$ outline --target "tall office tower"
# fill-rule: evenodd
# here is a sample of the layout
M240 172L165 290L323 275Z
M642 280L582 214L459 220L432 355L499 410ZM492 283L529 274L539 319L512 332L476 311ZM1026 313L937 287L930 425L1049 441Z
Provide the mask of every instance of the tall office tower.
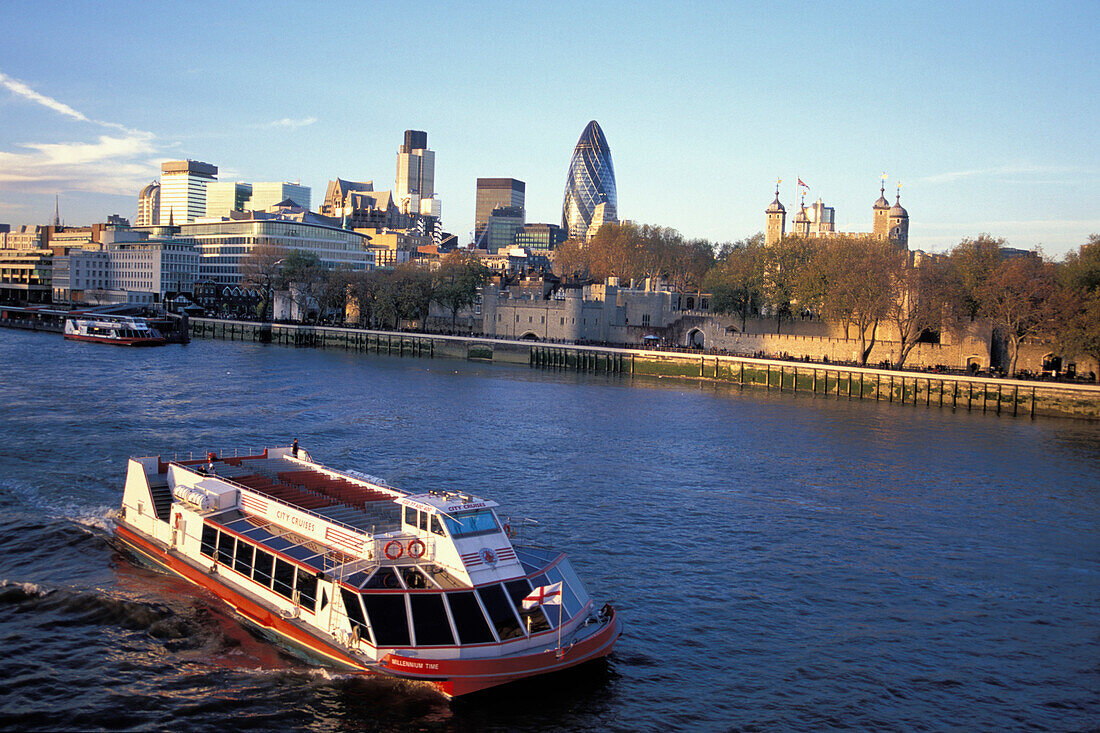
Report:
M574 150L567 178L563 203L562 226L568 231L571 238L582 238L587 235L597 206L603 203L603 224L618 221L616 184L611 153L604 134L597 122L593 119L585 128Z
M206 191L206 217L217 217L228 218L231 211L243 211L248 208L253 189L252 185L248 183L225 181L212 181L207 184Z
M435 193L434 184L435 152L427 149L427 135L425 131L405 130L404 143L400 146L397 159L396 198L402 213L438 217L439 201L432 202Z
M138 213L135 226L154 226L158 225L159 219L160 197L160 184L154 181L143 188L139 194Z
M523 208L525 204L525 183L516 179L506 178L477 178L477 185L475 215L475 242L479 246L484 246L482 242L491 212L498 207L518 207Z
M160 195L159 225L164 226L170 223L179 225L192 222L204 216L206 211L206 184L216 180L218 167L210 164L191 160L184 161L169 161L162 164Z
M307 210L311 208L311 188L298 183L280 182L258 182L252 184L251 200L248 207L252 211L263 211L288 199Z

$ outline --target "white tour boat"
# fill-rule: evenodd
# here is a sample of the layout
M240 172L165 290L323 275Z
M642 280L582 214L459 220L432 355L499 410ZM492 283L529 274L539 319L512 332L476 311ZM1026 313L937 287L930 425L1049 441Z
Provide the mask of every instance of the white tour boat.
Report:
M124 315L85 313L65 318L64 335L66 339L130 346L153 346L166 344L166 338L155 329L150 327L143 318Z
M356 472L339 472L315 462L296 442L293 447L268 449L257 455L164 461L159 457L130 458L116 536L139 556L217 594L248 621L307 658L350 671L381 674L428 683L449 696L462 695L531 676L557 671L609 655L622 630L610 604L597 609L563 552L511 543L512 530L498 518L495 502L461 492L408 493Z

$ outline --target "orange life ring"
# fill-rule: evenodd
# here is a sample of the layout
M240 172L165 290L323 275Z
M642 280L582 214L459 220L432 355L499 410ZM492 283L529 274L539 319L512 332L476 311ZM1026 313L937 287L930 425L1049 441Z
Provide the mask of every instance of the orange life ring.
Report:
M421 539L414 539L408 543L407 553L410 558L418 559L424 556L426 549L426 545Z
M175 517L174 528L178 530L180 526L181 522L181 514L177 513Z
M503 526L503 530L508 538L513 538L516 536L514 531L510 524L505 523Z
M392 540L386 544L384 548L384 553L387 558L391 560L395 560L401 557L404 551L404 548L402 544L399 540Z

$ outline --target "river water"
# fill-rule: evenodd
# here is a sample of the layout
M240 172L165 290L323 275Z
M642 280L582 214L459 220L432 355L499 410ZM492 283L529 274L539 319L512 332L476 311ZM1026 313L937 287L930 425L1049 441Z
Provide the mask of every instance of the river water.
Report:
M1100 727L1100 425L1065 421L1014 419L946 410L759 392L692 382L540 371L517 367L208 341L141 351L67 342L56 335L2 330L0 338L0 728L7 730L623 730L1076 730ZM507 515L537 519L526 537L566 549L596 602L612 601L627 622L626 632L610 659L568 673L450 702L400 683L330 673L285 655L243 629L224 606L192 586L133 564L110 539L128 456L285 445L295 437L321 462L378 475L405 489L458 488L498 499Z

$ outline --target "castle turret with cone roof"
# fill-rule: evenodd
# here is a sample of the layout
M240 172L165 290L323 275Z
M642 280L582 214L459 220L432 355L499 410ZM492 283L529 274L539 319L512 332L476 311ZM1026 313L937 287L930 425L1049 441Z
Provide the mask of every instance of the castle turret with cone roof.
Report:
M847 234L870 236L893 242L900 248L908 249L909 216L900 203L900 182L898 186L898 196L893 207L885 197L885 177L880 190L880 196L873 205L872 231L863 233L853 232ZM792 234L811 237L834 236L841 233L836 232L834 226L834 209L825 206L820 198L811 208L812 213L808 213L803 196L802 200L792 222ZM779 198L778 183L774 200L766 209L765 245L772 245L785 238L786 210Z
M770 245L782 239L785 235L786 212L785 208L779 199L778 181L777 181L775 198L765 211L766 215L765 244Z

